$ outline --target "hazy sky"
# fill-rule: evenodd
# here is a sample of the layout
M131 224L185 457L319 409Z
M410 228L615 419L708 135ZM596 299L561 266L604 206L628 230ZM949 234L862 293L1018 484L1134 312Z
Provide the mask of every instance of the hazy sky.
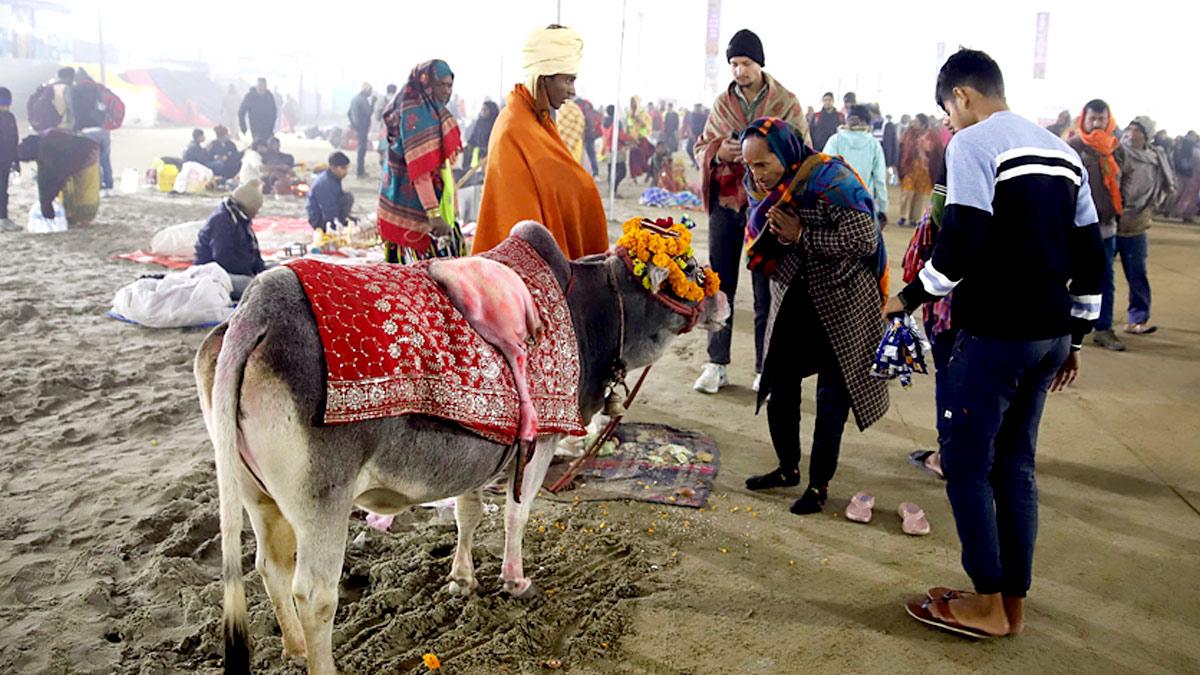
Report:
M940 41L949 55L960 45L983 49L996 57L1006 75L1011 106L1028 117L1051 117L1063 107L1076 113L1090 97L1107 98L1121 124L1138 114L1149 114L1172 132L1200 125L1196 64L1200 3L1145 0L1135 3L1022 0L996 2L930 3L861 1L834 6L827 3L768 4L728 0L722 1L720 77L727 84L729 77L722 53L730 36L741 27L755 30L765 42L766 69L793 91L805 106L818 106L821 92L857 90L860 100L879 100L887 113L930 111ZM286 88L295 87L303 68L307 81L402 82L414 63L440 56L457 72L456 89L471 102L500 95L520 79L520 49L530 30L556 20L556 1L465 0L438 2L344 0L313 10L298 2L286 13L287 3L211 0L184 11L178 3L128 1L103 3L105 36L129 55L208 61L219 75L239 73L249 79L262 71ZM617 92L618 58L622 58L620 97L668 98L687 105L710 97L703 91L707 0L626 0L624 57L620 54L622 0L562 0L562 22L582 32L586 46L578 87L581 94L597 101L610 101ZM1046 80L1032 79L1037 12L1050 12ZM76 0L81 14L97 0Z

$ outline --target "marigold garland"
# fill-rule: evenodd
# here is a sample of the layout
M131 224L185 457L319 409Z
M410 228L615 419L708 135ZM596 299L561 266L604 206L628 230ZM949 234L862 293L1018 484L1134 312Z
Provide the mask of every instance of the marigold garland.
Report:
M691 244L691 232L684 223L674 223L672 218L655 221L655 225L676 234L674 237L664 236L644 228L642 218L634 218L623 223L623 235L618 239L617 246L626 250L633 261L633 274L642 279L642 285L649 290L655 290L648 274L650 265L667 271L667 282L673 294L683 300L698 302L707 297L715 296L720 287L718 275L709 268L703 268L703 285L688 278L685 271L695 252Z

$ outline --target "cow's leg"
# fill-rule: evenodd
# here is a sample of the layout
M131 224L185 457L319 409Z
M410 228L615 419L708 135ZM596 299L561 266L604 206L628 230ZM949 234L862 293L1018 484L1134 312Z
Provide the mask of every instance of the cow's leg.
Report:
M520 503L515 501L513 492L515 477L510 481L507 494L505 518L505 545L501 576L504 591L516 597L527 597L537 592L532 583L524 574L522 560L522 542L532 503L537 494L553 456L558 437L554 436L538 440L532 459L526 468L520 491L524 496Z
M336 674L332 651L332 625L338 601L338 584L343 563L347 532L346 524L351 508L350 503L314 501L293 522L297 543L296 569L292 589L307 648L308 672L313 675Z
M256 535L257 545L255 567L262 578L275 612L281 630L284 656L301 661L306 653L304 633L297 612L293 596L292 587L295 569L296 539L293 529L283 516L274 500L254 488L254 495L244 495L243 502Z
M483 512L480 490L476 489L456 497L455 516L457 528L457 546L446 589L452 594L467 595L476 590L479 584L475 576L472 554L473 536L482 518Z

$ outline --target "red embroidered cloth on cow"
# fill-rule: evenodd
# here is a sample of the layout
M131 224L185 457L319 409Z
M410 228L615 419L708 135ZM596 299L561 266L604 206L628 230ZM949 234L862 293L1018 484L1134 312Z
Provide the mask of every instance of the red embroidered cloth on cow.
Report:
M312 307L323 344L328 370L324 422L338 424L410 414L428 415L452 421L496 442L512 444L516 437L519 404L512 373L501 353L475 332L428 273L429 261L409 266L389 264L342 265L303 259L286 263L298 275ZM540 342L528 354L529 387L539 422L538 433L584 434L578 406L579 359L577 342L566 299L552 271L531 246L520 239L511 239L484 255L512 267L525 282L535 302L544 328Z

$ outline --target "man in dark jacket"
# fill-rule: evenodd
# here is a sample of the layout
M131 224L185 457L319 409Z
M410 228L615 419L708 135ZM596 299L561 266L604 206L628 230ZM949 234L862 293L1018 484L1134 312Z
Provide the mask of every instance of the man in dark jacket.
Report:
M680 122L679 115L675 110L673 103L669 103L666 114L664 116L663 131L659 141L666 143L668 149L672 155L678 150L679 140L679 128Z
M277 109L275 97L267 88L266 78L258 78L257 85L248 92L243 99L238 113L240 129L243 133L250 132L253 139L268 139L273 135L277 116Z
M358 140L357 153L356 176L361 178L366 176L365 161L365 156L370 144L370 130L375 106L372 94L374 88L368 83L364 83L359 93L352 99L348 112L348 119L351 127L355 133Z
M899 137L897 124L893 122L891 114L885 116L886 121L883 130L883 137L882 144L884 152L886 166L890 170L894 170L899 162Z
M824 148L828 140L836 134L840 126L845 125L845 116L834 107L834 93L826 92L822 98L822 109L813 114L813 118L810 122L810 131L812 139L812 147L819 152Z
M708 120L708 113L702 105L697 103L689 114L687 119L688 131L687 151L689 156L692 160L695 168L699 169L699 165L695 156L695 147L696 141L703 132Z
M15 117L10 110L12 99L11 91L7 88L0 86L0 231L15 231L21 229L8 218L8 193L10 170L20 170L18 158L19 132Z
M106 119L106 111L104 98L105 88L95 81L81 68L76 74L75 84L70 89L75 131L100 145L99 167L100 173L100 186L102 190L113 190L114 182L111 160L111 134L104 126Z
M215 140L207 147L211 162L208 166L213 170L215 175L221 178L228 179L237 175L241 165L241 153L231 139L229 129L222 125L214 127Z
M349 171L349 159L343 152L337 151L330 155L328 162L329 168L318 176L310 190L307 202L308 223L315 229L325 230L329 223L345 223L349 220L354 201L352 194L343 190L342 181Z
M253 277L266 269L260 253L258 242L251 226L252 221L261 208L263 201L262 186L256 178L242 185L229 197L224 200L209 217L199 234L195 245L194 264L200 265L215 261L230 275L233 286L231 297L235 300L239 299Z
M211 162L211 156L208 150L204 146L205 135L202 129L197 128L192 131L192 140L185 149L182 158L184 162L193 162L208 166Z

